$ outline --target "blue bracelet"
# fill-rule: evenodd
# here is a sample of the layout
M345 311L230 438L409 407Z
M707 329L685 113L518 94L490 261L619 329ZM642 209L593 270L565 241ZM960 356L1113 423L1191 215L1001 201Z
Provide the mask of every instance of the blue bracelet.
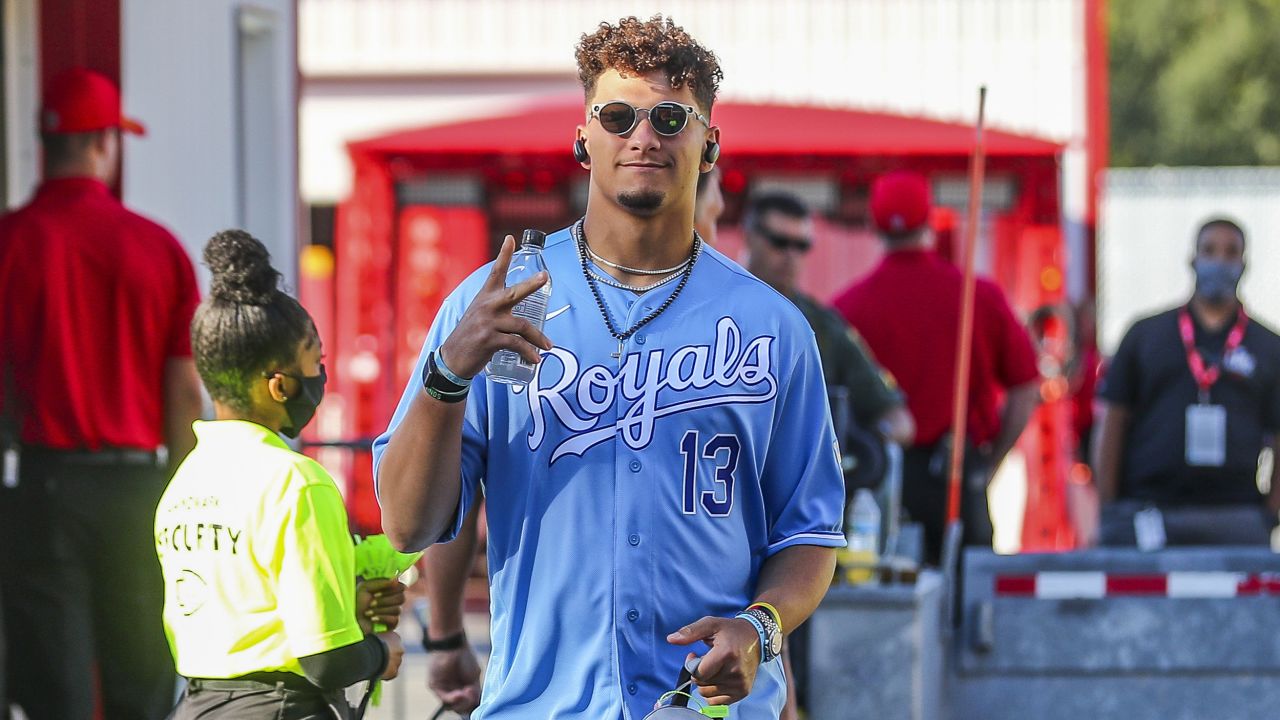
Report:
M766 630L760 620L751 614L745 611L737 614L734 618L741 618L749 621L756 629L759 635L760 649L759 654L762 663L767 661L766 657L769 651L769 644Z
M434 357L435 363L435 367L445 379L454 384L464 388L469 386L472 382L472 378L462 378L450 370L446 365L442 355L440 349L436 349Z

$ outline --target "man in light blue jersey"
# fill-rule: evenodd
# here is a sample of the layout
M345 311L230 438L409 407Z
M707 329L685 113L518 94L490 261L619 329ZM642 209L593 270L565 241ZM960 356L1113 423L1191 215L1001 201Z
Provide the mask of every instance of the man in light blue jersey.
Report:
M509 236L494 263L474 273L446 299L387 432L374 443L375 470L386 533L403 548L450 540L483 492L487 505L493 648L477 718L641 719L673 684L689 653L702 656L695 678L699 695L742 720L777 719L787 693L777 654L783 634L808 618L831 581L840 534L843 484L816 344L806 320L790 302L700 240L693 231L695 179L715 166L720 132L709 120L721 72L714 56L669 20L628 18L583 37L576 52L587 104L572 152L592 175L585 218L547 238L544 256L554 282L544 331L510 315L513 306L547 280L544 275L507 289L503 281L515 244ZM486 379L483 367L499 349L511 349L540 366L530 386L515 388Z

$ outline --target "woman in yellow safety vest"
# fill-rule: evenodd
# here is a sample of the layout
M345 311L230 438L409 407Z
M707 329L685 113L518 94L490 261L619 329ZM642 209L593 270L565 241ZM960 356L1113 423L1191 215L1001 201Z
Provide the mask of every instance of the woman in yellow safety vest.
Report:
M404 586L393 580L364 582L358 599L353 544L342 499L334 480L318 463L291 450L276 433L293 438L310 421L322 397L326 378L319 336L305 308L278 288L279 277L264 246L244 231L228 230L213 236L203 253L213 277L210 293L195 314L191 331L197 369L214 403L217 421L195 423L197 445L175 473L156 510L155 537L166 586L164 623L178 671L190 681L171 718L309 719L350 717L343 689L362 680L395 677L404 650L395 632L372 632L375 621L395 627L404 599Z

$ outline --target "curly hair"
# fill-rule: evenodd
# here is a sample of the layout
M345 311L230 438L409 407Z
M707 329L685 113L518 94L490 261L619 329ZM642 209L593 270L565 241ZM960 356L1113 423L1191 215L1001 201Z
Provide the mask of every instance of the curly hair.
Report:
M299 302L279 289L280 274L270 263L270 255L261 242L246 232L232 229L220 232L212 237L204 249L203 258L213 275L209 294L196 311L191 328L192 343L198 372L211 397L239 412L250 412L249 386L260 378L262 372L293 364L298 346L314 332L313 320Z
M655 15L646 22L632 16L621 19L616 26L603 22L593 34L584 34L575 49L579 77L588 100L592 97L599 76L607 70L612 69L643 75L659 71L665 74L673 90L689 86L696 100L706 112L710 112L724 74L715 55L696 41L682 28L661 15Z

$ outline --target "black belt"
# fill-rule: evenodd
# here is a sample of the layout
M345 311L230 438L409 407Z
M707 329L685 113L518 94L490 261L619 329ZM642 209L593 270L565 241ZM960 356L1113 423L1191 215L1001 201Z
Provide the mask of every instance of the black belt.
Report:
M142 466L155 467L159 465L159 454L154 451L126 448L106 448L99 450L64 450L32 445L23 445L20 450L24 459L65 464L100 466Z
M320 695L325 693L301 676L287 672L261 672L235 678L224 679L188 678L188 686L191 691L235 692L240 691L269 691L282 687L288 690Z

